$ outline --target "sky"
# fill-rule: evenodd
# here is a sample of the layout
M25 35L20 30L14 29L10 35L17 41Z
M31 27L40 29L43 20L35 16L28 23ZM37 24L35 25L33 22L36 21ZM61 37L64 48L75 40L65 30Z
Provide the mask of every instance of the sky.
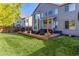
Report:
M22 7L20 8L20 12L21 16L27 17L25 16L31 16L31 15L37 6L39 4L33 3L26 3L22 4Z

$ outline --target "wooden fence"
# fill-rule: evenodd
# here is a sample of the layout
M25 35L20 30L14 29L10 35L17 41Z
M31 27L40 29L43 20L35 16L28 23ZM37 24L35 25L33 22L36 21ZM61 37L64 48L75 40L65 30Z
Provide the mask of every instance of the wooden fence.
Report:
M13 31L12 27L8 26L4 27L0 26L0 31L1 33L5 33L12 32Z

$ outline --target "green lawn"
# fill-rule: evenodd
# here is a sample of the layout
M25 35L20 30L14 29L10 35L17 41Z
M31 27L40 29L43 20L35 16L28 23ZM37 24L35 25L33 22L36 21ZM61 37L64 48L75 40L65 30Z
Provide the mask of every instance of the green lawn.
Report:
M57 37L53 39L47 41L39 40L35 38L30 37L17 34L4 34L6 33L2 34L1 32L0 37L0 53L1 57L2 55L7 56L7 55L11 56L10 55L14 56L18 56L22 55L20 56L32 55L30 56L37 55L35 56L39 55L43 55L41 56L46 55L51 55L49 56L54 55L76 55L75 51L76 53L76 50L72 47L79 45L79 38L72 37L64 36Z

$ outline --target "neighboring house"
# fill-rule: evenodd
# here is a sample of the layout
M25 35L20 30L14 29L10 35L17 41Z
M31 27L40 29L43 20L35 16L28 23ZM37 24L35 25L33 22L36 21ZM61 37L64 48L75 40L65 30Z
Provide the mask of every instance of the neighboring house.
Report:
M33 19L32 24L34 25L32 27L33 31L37 32L41 30L42 29L46 29L46 13L47 13L49 22L49 26L48 24L50 30L51 29L54 33L56 31L60 31L64 34L73 35L79 36L79 4L77 3L72 3L60 4L46 3L40 3L35 10L32 15Z
M28 28L29 27L33 26L32 25L32 17L23 17L19 16L18 19L14 25L14 26L16 29L26 31ZM29 22L29 23L28 24L28 22Z
M26 18L24 17L19 16L18 19L14 25L15 29L16 27L15 31L16 29L19 30L23 30L21 29L26 30Z
M28 17L26 17L26 26L28 27L32 27L32 17L30 16Z

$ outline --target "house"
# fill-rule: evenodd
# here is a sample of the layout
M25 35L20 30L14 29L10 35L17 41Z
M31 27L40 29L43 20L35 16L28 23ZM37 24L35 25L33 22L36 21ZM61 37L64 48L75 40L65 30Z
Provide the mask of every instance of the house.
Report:
M17 28L18 31L23 30L21 31L26 31L28 28L29 27L33 26L32 25L32 17L25 17L19 16L18 19L14 25L15 29L16 27L15 31Z
M26 19L26 27L32 27L32 16L27 16Z
M29 33L32 29L32 17L30 16L31 17L27 16L26 19L26 29Z
M26 21L25 17L23 17L19 16L17 20L14 24L14 27L16 31L17 31L24 30L22 31L26 30Z
M46 3L40 3L34 11L32 15L33 19L32 20L32 25L33 23L32 28L34 32L39 32L41 30L45 31L46 29L46 14L47 12L48 20L49 20L48 23L49 23L48 28L54 32L62 32L62 34L72 35L79 36L79 3L70 3L60 4Z

